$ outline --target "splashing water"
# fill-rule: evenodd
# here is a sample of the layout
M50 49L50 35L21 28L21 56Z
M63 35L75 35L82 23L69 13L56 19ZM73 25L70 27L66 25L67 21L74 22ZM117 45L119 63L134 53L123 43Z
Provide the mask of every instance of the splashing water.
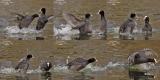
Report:
M85 69L81 70L83 72L101 72L113 69L118 67L119 68L120 67L125 68L126 65L123 63L119 62L113 63L114 62L109 62L107 65L102 67L103 66L94 66L91 64L87 65Z
M9 26L5 28L5 31L9 34L13 34L20 33L24 34L31 33L29 34L34 33L40 33L42 31L38 31L31 28L27 28L19 29L18 26Z
M120 66L124 66L126 64L116 63L109 62L106 66L102 67L98 66L94 66L91 64L87 65L85 69L82 70L82 72L95 72L106 71L107 69L112 67L112 68ZM54 66L53 69L50 70L50 72L56 72L65 73L69 73L70 72L67 67L68 66ZM12 74L19 73L13 68L1 68L0 71L0 73L5 74ZM38 68L36 69L29 69L27 72L27 74L33 74L42 73L42 71Z
M55 35L57 39L64 40L70 40L74 37L78 37L76 36L80 33L79 32L78 30L73 30L71 26L67 24L61 24L57 26L55 26L53 27L54 31L53 29L54 33L54 37Z
M120 66L125 66L125 64L120 62L112 63L114 62L109 62L107 65L107 67L112 67L112 68Z
M56 26L58 27L54 26L54 33L55 37L57 35L70 35L71 36L72 35L79 34L79 31L77 30L72 30L72 27L71 26L67 24L65 25L66 24L62 24L58 26Z
M18 72L13 68L2 68L0 71L0 73L5 74L13 74Z
M0 73L3 74L17 74L17 75L21 73L17 71L13 68L1 68ZM39 68L34 70L32 69L27 70L27 72L25 73L29 74L33 74L42 73L42 72Z
M54 72L61 72L68 73L69 71L67 67L68 66L54 66Z
M107 67L105 66L106 67L94 66L90 64L88 65L87 65L85 69L84 68L83 72L97 72L106 71Z

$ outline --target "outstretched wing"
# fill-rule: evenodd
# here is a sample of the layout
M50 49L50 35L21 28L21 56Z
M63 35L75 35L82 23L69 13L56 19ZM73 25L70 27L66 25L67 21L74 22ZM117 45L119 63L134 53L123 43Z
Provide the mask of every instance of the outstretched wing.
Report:
M23 69L24 65L25 67L26 62L24 61L22 61L18 63L15 68L16 70L21 69Z
M145 52L143 53L148 57L153 57L151 58L155 57L158 57L157 53L153 50L148 48L145 48L139 51Z
M20 69L27 70L29 66L28 60L27 62L23 57L16 66L15 68L16 70Z
M49 20L53 19L55 17L52 15L48 15L47 18Z
M76 25L74 25L76 26L71 29L78 29L85 26L85 22L82 22Z
M63 13L63 16L66 22L73 27L74 27L81 22L81 20L77 18L77 17L72 14L68 13Z
M13 12L11 14L17 15L17 20L20 21L25 18L25 16L21 14Z

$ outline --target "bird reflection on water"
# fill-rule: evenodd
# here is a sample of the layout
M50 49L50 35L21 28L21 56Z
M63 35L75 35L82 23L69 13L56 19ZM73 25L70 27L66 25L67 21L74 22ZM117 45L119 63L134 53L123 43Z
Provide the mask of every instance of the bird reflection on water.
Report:
M148 80L156 78L155 77L153 74L148 74L144 72L139 72L133 71L129 71L129 75L130 79L137 80Z
M134 37L133 36L125 35L119 35L119 39L124 40L134 40Z
M64 79L67 80L93 80L95 78L93 76L87 75L84 73L80 73L78 74L73 76L69 76L66 78Z
M51 76L52 77L51 75L53 74L49 72L43 72L45 73L41 73L41 79L44 80L52 80Z
M28 76L26 75L22 76L15 76L16 80L29 80Z

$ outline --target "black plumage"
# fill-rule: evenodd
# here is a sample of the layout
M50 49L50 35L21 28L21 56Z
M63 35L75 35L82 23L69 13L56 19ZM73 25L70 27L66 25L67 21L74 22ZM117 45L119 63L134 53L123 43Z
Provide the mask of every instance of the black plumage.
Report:
M131 13L129 19L128 19L121 25L119 29L119 33L128 33L132 34L134 29L135 29L135 28L137 24L135 20L136 16L136 14L135 13Z
M82 58L77 58L67 64L68 68L68 69L72 70L79 71L84 68L89 64L95 62L97 60L95 58L91 58L87 60Z
M38 17L38 14L28 15L21 15L23 14L13 13L16 14L18 17L17 16L18 24L19 29L26 28L30 27L29 26L36 17Z
M40 30L44 28L46 24L53 15L48 15L50 16L46 15L46 8L42 8L41 11L41 13L37 22L36 29L36 30Z
M32 57L31 53L30 55L29 53L26 57L22 58L16 66L15 69L16 70L19 72L23 72L26 73L29 67L29 61Z
M52 67L52 63L50 62L44 61L46 62L42 62L40 66L40 69L45 72L49 71Z

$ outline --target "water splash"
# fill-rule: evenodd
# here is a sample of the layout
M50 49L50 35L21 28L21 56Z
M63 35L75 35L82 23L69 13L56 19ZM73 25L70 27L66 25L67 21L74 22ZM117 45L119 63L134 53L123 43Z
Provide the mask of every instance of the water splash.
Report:
M54 72L61 72L68 73L69 71L67 66L54 66Z
M79 34L79 31L77 30L72 30L72 27L70 25L66 24L61 24L57 26L56 25L53 27L54 31L53 29L54 33L54 37L55 35L57 39L64 40L70 40L74 37Z
M18 72L18 71L11 67L7 68L1 68L0 71L1 74L13 74L18 75L23 73ZM27 72L25 73L30 74L35 74L42 73L42 72L39 68L37 69L33 70L35 69L31 69L27 70Z
M58 26L54 26L54 35L72 35L79 34L79 31L77 30L72 30L72 27L70 25L66 24L61 24Z
M106 65L104 66L94 66L91 64L87 65L85 69L81 70L83 72L104 72L110 70L112 70L116 68L125 68L126 64L119 62L114 62L116 63L110 62Z
M34 74L41 73L43 72L39 69L41 68L38 68L34 70L32 69L28 70L27 73L28 74Z
M41 33L41 31L37 31L37 30L31 28L27 28L19 29L18 26L9 26L5 28L4 31L6 35L4 36L12 38L17 38L19 40L28 40L33 39L37 40L41 38L42 39L44 39Z
M84 72L97 72L106 71L107 67L105 66L106 67L94 66L90 64L88 65L87 66L83 71Z
M124 64L119 63L115 63L109 62L106 66L102 67L98 66L94 66L91 64L87 65L86 68L83 69L82 72L98 72L105 71L109 68L113 68L119 66L123 66ZM67 66L64 65L62 66L55 65L50 71L51 72L66 73L70 73L70 70L68 70ZM5 74L19 74L19 72L17 72L14 68L10 67L11 68L2 68L0 69L0 73ZM41 68L36 68L38 69L29 69L27 72L27 74L38 74L43 72L39 69Z
M9 26L5 28L5 31L9 34L14 34L19 33L26 34L29 33L27 34L31 33L29 34L34 33L40 33L42 31L38 31L36 30L31 28L27 28L19 29L18 26Z
M125 67L129 65L122 62L112 62L112 61L107 64L108 65L102 66L97 66L90 64L86 66L87 67L82 70L79 72L87 73L91 74L89 73L95 73L99 72L97 73L101 72L99 73L104 72L109 71L109 72L113 70L121 70L119 71L124 70L128 70L128 67ZM70 70L69 71L66 65L61 66L57 65L54 65L54 66L50 71L52 74L53 72L65 74L70 74L75 73L73 72ZM22 74L18 72L13 68L11 67L9 68L1 68L0 71L1 74L18 75ZM27 74L39 74L44 73L39 69L41 68L36 68L38 69L29 69L27 72ZM159 68L158 66L157 68Z
M0 68L0 73L3 74L14 74L18 72L13 68L2 68L1 70Z

